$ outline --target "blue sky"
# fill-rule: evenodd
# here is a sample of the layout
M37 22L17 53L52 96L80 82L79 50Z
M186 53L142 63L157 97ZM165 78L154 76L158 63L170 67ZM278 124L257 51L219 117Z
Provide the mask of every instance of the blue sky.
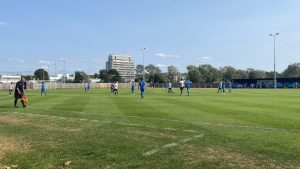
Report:
M281 32L276 41L277 70L282 72L291 63L300 62L300 24L299 20L300 12L300 0L211 0L207 1L201 0L78 0L0 0L0 72L27 74L32 74L36 68L49 67L50 73L54 73L54 62L57 63L57 73L63 73L63 67L62 58L66 60L67 73L72 73L76 70L83 70L90 74L97 72L105 67L105 62L110 53L132 55L136 64L142 64L142 53L139 48L147 47L145 54L145 64L154 64L160 66L163 71L169 65L175 65L183 73L187 65L211 64L216 67L231 65L240 69L252 68L270 71L273 69L273 40L269 33Z

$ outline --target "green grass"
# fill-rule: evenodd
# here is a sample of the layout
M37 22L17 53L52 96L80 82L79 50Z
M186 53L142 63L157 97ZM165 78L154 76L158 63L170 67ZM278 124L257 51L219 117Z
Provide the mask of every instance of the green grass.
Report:
M20 168L32 168L36 169L59 168L67 161L72 161L70 165L63 167L72 169L95 168L185 168L300 168L300 90L234 90L232 94L220 95L216 94L216 90L206 89L192 89L192 96L179 96L177 89L174 94L167 94L164 89L147 89L145 99L140 99L138 95L131 95L129 89L121 89L119 96L114 96L106 89L93 89L88 95L81 89L49 90L46 97L41 97L38 91L27 91L29 102L28 108L12 109L13 97L8 95L7 91L0 91L0 167L16 165Z

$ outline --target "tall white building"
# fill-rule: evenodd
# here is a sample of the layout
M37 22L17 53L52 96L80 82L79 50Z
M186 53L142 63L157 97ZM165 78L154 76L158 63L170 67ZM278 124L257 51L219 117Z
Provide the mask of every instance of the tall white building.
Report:
M135 78L135 66L134 61L133 61L131 56L124 55L120 55L110 54L106 63L106 69L108 70L115 69L119 72L121 77L123 78L124 82L129 82Z

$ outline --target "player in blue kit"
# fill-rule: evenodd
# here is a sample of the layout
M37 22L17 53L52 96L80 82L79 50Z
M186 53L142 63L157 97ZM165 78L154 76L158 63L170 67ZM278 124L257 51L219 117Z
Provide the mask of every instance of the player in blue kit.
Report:
M143 100L144 96L145 87L145 83L143 79L143 78L142 78L139 83L139 88L141 92L141 97Z
M44 82L42 82L41 89L41 96L44 94L46 97L46 86Z
M188 96L190 96L190 92L191 84L192 83L189 79L186 81L186 85Z

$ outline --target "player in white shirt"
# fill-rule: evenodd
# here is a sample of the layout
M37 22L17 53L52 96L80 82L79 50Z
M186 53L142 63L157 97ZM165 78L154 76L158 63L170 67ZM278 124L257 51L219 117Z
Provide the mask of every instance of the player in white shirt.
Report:
M11 95L13 91L14 87L12 81L11 84L9 86L9 95Z
M184 87L185 86L185 82L181 79L179 83L180 91L180 96L182 96Z
M88 91L88 83L86 82L84 86L86 94Z
M117 95L118 93L118 80L114 85L114 94Z
M168 93L173 93L172 89L172 85L171 81L169 81L168 86Z

